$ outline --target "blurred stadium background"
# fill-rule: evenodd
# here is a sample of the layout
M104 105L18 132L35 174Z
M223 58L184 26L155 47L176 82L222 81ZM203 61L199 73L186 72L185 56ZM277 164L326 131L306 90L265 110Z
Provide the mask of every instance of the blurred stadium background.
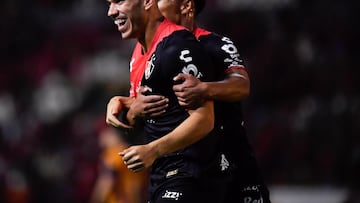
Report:
M245 103L246 123L250 139L254 147L265 178L271 189L273 203L342 203L359 202L360 158L359 36L359 8L356 0L209 0L205 10L199 17L198 22L209 29L233 39L246 62L252 81L252 93ZM97 137L99 123L103 122L107 102L112 95L127 94L128 86L128 61L133 45L131 41L122 41L112 21L106 16L107 6L104 0L2 0L0 4L0 58L0 202L17 203L80 203L88 201L96 178L99 149Z

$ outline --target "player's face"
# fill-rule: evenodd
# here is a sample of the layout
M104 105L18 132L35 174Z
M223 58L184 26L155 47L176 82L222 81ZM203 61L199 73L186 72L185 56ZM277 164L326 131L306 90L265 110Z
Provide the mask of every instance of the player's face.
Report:
M163 16L170 20L172 22L176 24L180 24L181 22L181 4L182 0L158 0L158 5L159 9Z
M143 7L142 0L107 0L108 4L109 2L108 16L112 18L119 31L124 39L132 38L136 38L139 31L142 25L142 20Z

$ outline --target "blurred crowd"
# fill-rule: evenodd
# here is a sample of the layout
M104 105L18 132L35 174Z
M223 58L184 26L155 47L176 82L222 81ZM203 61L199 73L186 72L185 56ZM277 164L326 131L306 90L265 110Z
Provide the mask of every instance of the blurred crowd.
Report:
M34 0L30 1L6 0L0 3L0 57L0 202L15 203L72 203L88 202L94 191L94 186L99 174L100 155L103 149L99 142L108 100L114 95L127 95L129 86L128 77L128 63L133 45L132 41L122 41L112 21L107 15L107 3L102 0ZM353 0L270 0L266 1L226 0L209 0L205 10L199 17L200 25L234 40L246 62L251 80L251 95L244 103L245 123L265 178L269 185L325 185L343 187L355 190L359 187L360 175L360 99L359 88L360 78L358 42L359 31L357 27L360 17Z

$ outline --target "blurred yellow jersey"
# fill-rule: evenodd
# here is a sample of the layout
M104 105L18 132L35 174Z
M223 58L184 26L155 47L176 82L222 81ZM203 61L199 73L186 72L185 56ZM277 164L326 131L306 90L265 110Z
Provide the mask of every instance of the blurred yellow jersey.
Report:
M145 202L146 198L145 197L147 185L148 178L147 171L135 173L129 170L123 162L122 158L117 154L125 148L121 147L113 147L108 149L105 149L101 155L102 166L101 168L102 172L110 173L114 181L111 189L108 193L104 203L140 203Z

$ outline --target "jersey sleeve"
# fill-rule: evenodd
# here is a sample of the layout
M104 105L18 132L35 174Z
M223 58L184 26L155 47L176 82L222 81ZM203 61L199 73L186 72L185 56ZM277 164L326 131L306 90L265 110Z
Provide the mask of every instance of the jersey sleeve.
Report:
M183 31L177 31L171 36L165 44L164 49L162 49L161 58L161 65L166 78L169 77L173 78L180 73L191 74L193 75L202 81L209 81L213 80L214 75L212 70L213 70L210 58L205 51L203 47L190 32L182 30Z
M238 49L230 38L218 35L214 33L211 34L206 36L204 36L199 38L200 42L204 45L211 58L216 64L216 66L220 66L214 68L222 68L225 72L229 71L234 68L239 68L244 69L246 70L244 62L239 53Z

